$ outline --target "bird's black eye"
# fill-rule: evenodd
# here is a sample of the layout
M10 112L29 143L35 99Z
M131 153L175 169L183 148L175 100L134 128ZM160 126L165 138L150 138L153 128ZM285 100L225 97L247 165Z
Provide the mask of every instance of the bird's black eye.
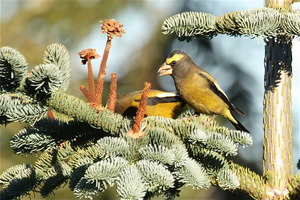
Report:
M171 64L171 65L175 65L176 63L176 61L172 61Z

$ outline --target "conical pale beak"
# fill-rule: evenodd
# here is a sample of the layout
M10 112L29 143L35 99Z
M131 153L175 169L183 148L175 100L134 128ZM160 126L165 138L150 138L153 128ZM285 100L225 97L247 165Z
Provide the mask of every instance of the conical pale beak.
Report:
M173 70L171 66L166 64L166 63L167 62L163 63L161 67L160 67L158 71L159 75L160 76L171 75L172 74L172 70Z

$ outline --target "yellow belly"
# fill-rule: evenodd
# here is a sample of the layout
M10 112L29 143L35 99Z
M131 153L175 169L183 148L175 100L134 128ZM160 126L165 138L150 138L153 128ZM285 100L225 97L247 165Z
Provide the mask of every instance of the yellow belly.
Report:
M208 87L195 87L195 83L187 82L186 82L183 87L178 87L177 89L181 97L196 111L200 113L211 115L211 114L224 115L227 109L228 111L228 107L224 101L220 98Z

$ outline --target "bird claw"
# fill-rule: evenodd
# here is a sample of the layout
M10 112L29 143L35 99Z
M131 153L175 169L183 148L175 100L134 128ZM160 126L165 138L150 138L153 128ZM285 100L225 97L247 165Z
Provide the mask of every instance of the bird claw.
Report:
M201 121L203 122L205 127L208 128L214 119L217 115L214 114L212 118L210 120L206 121Z
M178 118L179 120L186 121L189 119L196 117L198 116L195 115L193 116L189 116L181 118Z

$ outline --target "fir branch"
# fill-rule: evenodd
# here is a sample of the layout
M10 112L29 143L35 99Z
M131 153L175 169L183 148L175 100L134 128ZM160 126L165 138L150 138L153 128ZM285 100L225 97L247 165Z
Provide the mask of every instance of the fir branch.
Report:
M213 121L209 127L207 129L208 132L216 132L225 136L229 138L235 143L237 143L242 146L245 147L252 146L253 142L253 140L250 134L248 133L237 130L233 130L223 126L221 126L215 121ZM207 116L203 116L201 115L199 116L203 119L200 119L205 121ZM192 123L196 123L197 121L197 119L192 119L190 120ZM203 118L204 117L206 118Z
M185 165L178 170L178 172L174 172L174 175L175 173L177 179L179 179L179 182L186 184L186 186L192 186L193 188L202 189L208 189L210 186L210 178L206 173L204 168L198 163L194 160L190 158L189 157L186 161Z
M175 145L172 145L172 151L174 152L175 156L174 167L177 168L182 166L186 164L186 162L189 158L188 152L184 145L177 144L173 144Z
M139 149L143 148L144 147L149 144L149 137L145 136L140 138L133 138L127 135L127 133L125 133L125 134L120 137L122 137L124 138L129 146L128 150L124 151L122 155L123 157L124 158L129 161L130 164L135 163L141 159L142 159L142 157L140 153L138 153Z
M217 152L220 152L225 154L226 157L228 155L235 156L237 155L238 147L239 146L227 137L225 137L222 135L218 133L212 132L213 133L209 133L209 136L204 144L208 145L206 147L207 149L211 149Z
M11 94L9 93L5 93L0 95L0 114L1 124L5 124L9 122L27 122L32 124L39 120L46 115L48 109L35 101L35 100L28 96L20 93Z
M6 113L7 121L16 122L28 122L33 124L35 121L39 120L46 115L47 111L45 107L41 107L40 105L36 104L18 104L15 106L10 108Z
M183 112L178 115L177 119L186 119L192 117L196 115L195 110L191 108L189 108L183 111Z
M73 172L70 178L69 188L70 187L74 192L74 190L79 191L78 188L83 181L82 182L82 177L84 177L85 172L89 166L101 160L104 156L105 155L103 151L95 145L92 145L85 148L78 149L70 158L68 163L73 170Z
M183 145L183 143L178 136L175 135L171 133L165 129L151 126L152 128L150 129L146 132L150 139L150 144L159 146L160 145L164 146L168 148L172 148L172 146L177 144L182 145Z
M0 184L4 184L3 190L1 190L0 195L0 199L6 199L6 200L19 198L24 195L28 195L29 192L37 187L38 180L37 180L35 172L30 164L22 164L21 165L17 165L10 168L3 172L0 176Z
M59 164L55 164L54 166L47 170L43 177L43 185L40 192L41 194L44 198L46 197L56 189L60 187L62 185L67 182L67 181L70 177L71 173L71 168L64 162L60 162Z
M86 171L84 176L87 182L87 183L94 184L96 188L100 191L104 191L109 185L110 187L114 185L121 172L125 169L126 166L128 166L128 161L120 157L114 157L116 158L106 159L98 162L88 167Z
M228 162L225 157L217 152L210 150L209 150L198 145L195 145L191 144L187 146L190 156L192 157L197 161L200 163L202 163L206 170L206 173L210 175L211 176L216 176L216 175L219 171L221 169L224 167L228 166Z
M92 145L85 148L81 148L76 151L70 158L68 164L75 170L82 166L87 165L89 166L90 165L93 163L98 161L104 157L105 153L105 152L96 145Z
M198 142L203 143L205 146L205 148L220 152L225 153L225 155L233 155L233 156L237 155L237 150L238 146L231 140L228 137L224 136L221 134L214 132L205 133L204 131L200 129L197 129L191 133L190 136L191 136L189 141L195 144Z
M43 135L49 135L53 138L54 138L57 144L58 145L65 141L70 142L71 146L75 148L86 146L97 141L99 139L105 136L107 136L107 133L105 133L100 129L96 129L90 126L88 123L82 122L75 120L67 122L61 122L57 120L42 119L33 126L33 128L39 129L37 133L39 133Z
M49 109L47 113L47 117L50 119L54 120L54 119L60 122L62 122L66 123L70 122L74 120L72 117L65 115L54 110Z
M209 133L207 133L202 129L196 129L195 131L191 132L190 136L190 140L189 141L194 144L197 142L206 142L209 137Z
M154 145L148 145L144 147L138 150L138 151L141 155L142 158L145 159L152 161L157 161L163 164L173 165L175 160L175 153L171 150L164 146L158 145L160 146Z
M81 166L74 170L73 169L73 173L71 175L69 182L69 188L73 191L77 190L78 191L80 192L80 188L82 184L83 190L86 190L83 188L87 187L83 184L83 179L85 172L88 167L89 166L93 163L92 159L87 158L85 159L80 160L80 164ZM93 190L96 192L96 189ZM88 198L86 195L85 198Z
M52 44L48 46L44 53L43 60L44 64L52 64L57 66L59 70L61 77L62 82L61 83L60 90L65 91L66 91L69 85L70 77L70 61L69 54L66 48L61 44Z
M71 145L70 142L66 142L66 141L62 143L61 143L59 147L58 148L57 155L56 155L58 163L59 162L61 162L67 159L72 155L73 155L75 151L74 150Z
M93 199L91 195L96 195L98 193L98 189L95 186L95 182L94 184L87 182L86 178L82 177L78 183L76 185L74 189L74 194L77 198L81 199L82 198L87 198L91 200Z
M43 185L40 192L43 197L47 196L64 183L69 179L71 175L72 169L70 166L65 163L63 159L65 159L73 152L71 148L66 146L68 146L69 145L65 145L66 148L62 148L55 149L53 148L46 151L42 154L41 155L35 163L34 168L37 175L37 179L39 182L43 182Z
M237 12L231 12L224 15L223 15L216 19L216 22L215 27L218 32L225 34L230 34L234 36L237 36L239 33L239 29L238 25L236 21L235 14Z
M28 79L26 81L27 89L30 94L44 95L58 90L60 89L63 81L62 75L59 69L56 65L52 64L42 64L37 66L36 66L29 75Z
M186 166L187 158L187 151L183 148L183 143L178 136L174 135L172 132L178 134L185 141L190 154L197 159L200 163L204 163L205 170L208 175L216 178L221 169L225 170L228 166L228 162L223 155L216 152L219 151L219 147L220 143L216 142L216 134L220 137L227 140L236 149L236 144L231 141L226 135L226 133L231 135L230 131L227 129L225 130L219 129L225 133L220 134L215 133L205 137L206 143L201 140L198 142L202 142L202 146L197 143L197 145L193 145L191 138L193 131L198 130L201 126L201 117L198 119L193 119L189 121L166 119L158 117L149 117L145 118L149 128L140 128L145 131L147 137L144 138L145 142L149 139L149 144L154 145L162 145L172 151L174 146L183 150L179 154L175 155L175 160L180 160L176 163L176 167ZM80 191L86 191L86 195L94 193L97 191L92 187L96 187L95 182L91 182L84 178L77 178L77 184L73 183L75 193L78 195L82 195ZM123 146L119 144L112 145L111 141L119 139L113 138L104 138L99 141L97 145L109 145L102 148L108 149L108 152L112 152L114 156L118 155L127 157L118 153L122 151L115 147ZM83 162L82 168L77 168L81 174L85 171L87 166L92 166L94 161L89 159ZM125 125L124 124L118 134L126 138L126 130L128 130L130 122ZM147 154L142 151L148 148L142 145L137 145L134 149L139 151L142 157ZM234 181L229 181L223 184L224 187L231 188L234 186ZM156 163L158 158L155 158L155 151L152 151L154 154L150 155L151 150L146 152L149 154L147 158L154 159ZM137 155L133 158L132 162L137 159L137 164L144 160L138 160L142 158ZM58 108L66 114L63 106L54 106L52 103L53 108ZM220 181L229 177L230 171L223 178L219 177ZM93 109L87 106L88 107L81 110L87 109L92 115ZM68 107L67 112L73 112L80 114L80 112L74 111ZM154 124L161 126L165 128L153 128ZM135 143L128 138L126 142L132 142L129 146L133 145ZM98 116L108 111L104 110L99 112ZM100 122L100 120L95 121L90 121L96 125L95 123ZM212 145L210 149L204 148L208 145ZM120 118L120 124L124 119L126 122L126 119ZM129 152L133 152L130 146L129 148ZM111 125L106 124L107 127L111 127ZM70 106L72 103L65 104ZM79 185L82 189L78 190ZM81 107L77 105L76 109ZM63 98L55 98L60 100ZM153 191L148 191L152 194ZM72 99L70 96L66 97ZM89 115L86 113L85 117ZM107 116L106 118L102 120L107 120ZM113 128L108 131L111 132ZM127 146L123 140L124 145ZM227 151L220 151L223 152L229 152ZM79 119L80 115L77 115ZM101 124L105 124L102 121ZM114 147L114 149L108 146ZM142 147L142 150L138 149ZM88 161L88 165L87 165L86 161ZM82 120L87 120L83 118ZM232 135L237 135L237 133ZM55 95L59 92L56 92ZM83 103L82 107L84 107Z
M158 195L170 188L174 188L174 182L175 180L171 173L167 169L164 165L160 164L160 163L147 160L141 160L136 163L136 164L146 184L147 191L156 195Z
M223 153L233 155L237 155L237 144L225 135L246 135L240 132L241 131L232 133L228 129L224 130L222 134L214 132L207 133L203 131L202 125L196 123L200 123L201 120L193 118L190 123L186 121L184 122L180 120L173 120L172 126L173 126L172 130L177 133L181 136L183 140L191 144L186 144L189 151L191 155L199 160L200 163L204 163L205 168L210 175L217 177L221 169L225 169L224 167L228 166L228 162L223 155ZM156 134L154 138L158 138L161 144L168 136L173 135L168 132L163 133L157 129L153 129L153 133L158 133L165 138L159 137ZM234 178L231 178L232 181L228 181L228 187L232 188L236 186L236 182ZM176 142L165 142L170 145ZM247 134L249 140L252 141L251 137ZM152 131L150 131L146 134L149 135ZM216 152L221 152L222 154L220 154ZM151 118L152 120L155 118ZM225 189L225 183L224 186Z
M243 192L243 194L246 194L255 199L269 199L270 197L268 194L267 190L267 186L263 178L249 169L239 165L232 162L230 162L230 168L236 175L239 180L240 184L238 190L233 190L238 193Z
M177 14L164 20L163 24L162 25L162 30L163 34L171 34L175 33L179 39L180 40L185 40L185 39L189 40L189 38L199 35L206 37L213 37L216 33L214 29L214 25L215 23L216 17L210 14L197 12L184 12L180 14Z
M90 105L86 103L82 100L78 98L68 95L66 93L59 91L52 93L52 94L47 103L50 107L58 112L62 113L66 115L74 118L79 121L83 121L91 125L96 128L99 128L106 132L108 132L113 135L121 134L122 127L126 127L131 122L127 119L124 119L121 115L115 114L108 110L99 111L95 109L90 107Z
M218 186L222 188L224 190L230 189L234 189L238 188L240 184L239 181L239 180L235 174L229 169L222 168L218 173L216 179L218 183Z
M76 121L72 121L67 123L62 123L56 120L44 119L37 122L34 126L30 126L21 130L14 136L11 138L10 145L13 149L15 153L20 154L30 154L45 150L49 148L57 146L65 141L69 141L72 146L81 146L88 145L91 141L95 141L105 134L100 130L96 130L91 127L86 123ZM103 135L98 134L102 133Z
M28 65L24 56L20 53L14 49L9 47L2 47L0 50L0 90L1 92L6 91L8 92L13 91L19 87L21 82L25 77L27 73L27 65Z
M203 127L202 123L205 119L203 115L199 116L201 117L196 117L184 122L180 120L177 120L172 123L172 130L181 137L181 139L189 142L194 143L198 142L204 144L205 148L214 150L222 152L226 154L232 155L236 155L238 146L237 142L239 141L244 142L241 144L252 144L252 140L249 134L240 132L241 131L232 133L227 129L221 129L219 125L215 121L208 130L219 130L216 132L204 131L204 127ZM233 139L235 135L235 141ZM236 138L240 138L239 140ZM241 137L244 136L244 140L243 137Z
M232 141L241 145L244 147L252 146L253 142L252 138L249 133L243 132L236 130L230 130L226 132L224 130L225 135L232 140Z
M283 30L287 30L286 31L289 36L295 36L295 35L299 36L300 34L300 9L293 11L286 14L285 16L285 20L283 20L283 25L282 23L283 29Z
M47 149L48 147L55 146L57 143L54 138L51 137L51 135L41 134L39 132L43 133L43 131L35 128L25 129L27 128L20 130L17 134L13 136L10 142L10 145L13 149L15 154L30 154Z
M299 191L300 185L300 175L298 171L292 178L290 182L287 187L289 191L289 198L292 199L299 199L300 197L300 189Z
M239 34L247 36L261 36L264 38L266 38L277 35L280 29L280 27L283 16L279 11L275 9L265 8L260 8L256 9L252 9L244 11L236 12L236 14L235 19L238 25L239 33Z
M300 13L297 11L293 11L289 9L275 8L257 8L243 11L231 12L218 17L205 13L197 12L184 12L170 17L164 20L162 27L162 32L165 34L171 34L175 33L179 40L190 40L194 37L212 37L218 34L227 34L233 36L239 36L243 35L256 37L261 36L264 40L279 34L286 34L292 36L299 36L299 23Z
M6 188L10 185L10 182L15 179L17 175L21 175L23 172L23 175L28 175L32 173L33 173L32 166L28 164L21 164L12 167L6 170L1 174L0 179L0 184L5 186L3 187Z
M42 153L36 161L35 160L34 168L38 178L41 180L44 175L56 162L57 161L56 158L55 153L56 155L56 150L53 148L50 149Z
M143 181L142 175L140 173L138 169L135 165L130 165L124 169L120 174L119 178L117 180L117 189L118 196L119 196L123 199L142 199L145 195L146 194L145 187L146 189L145 184Z
M228 34L233 35L238 35L253 36L257 37L258 36L262 36L263 38L267 38L275 35L279 32L281 21L283 15L279 11L275 9L265 8L260 8L256 9L251 9L243 11L228 13L220 17L216 21L216 27L219 32Z
M175 119L167 118L160 116L148 116L150 117L146 117L142 120L145 122L150 126L153 127L158 127L166 130L173 131L169 128L171 128L171 126L175 121Z
M123 139L122 138L110 137L105 137L97 141L96 146L100 149L105 153L105 157L113 157L120 156L124 157L124 156L129 154L129 146L127 142Z
M201 115L198 117L194 116L189 118L186 119L188 120L182 119L184 120L178 119L174 121L171 126L173 131L177 135L184 141L190 141L191 139L191 134L195 132L197 130L203 130L206 128L203 124L203 121L206 121L210 118L206 115ZM219 125L214 122L210 125L217 126Z

